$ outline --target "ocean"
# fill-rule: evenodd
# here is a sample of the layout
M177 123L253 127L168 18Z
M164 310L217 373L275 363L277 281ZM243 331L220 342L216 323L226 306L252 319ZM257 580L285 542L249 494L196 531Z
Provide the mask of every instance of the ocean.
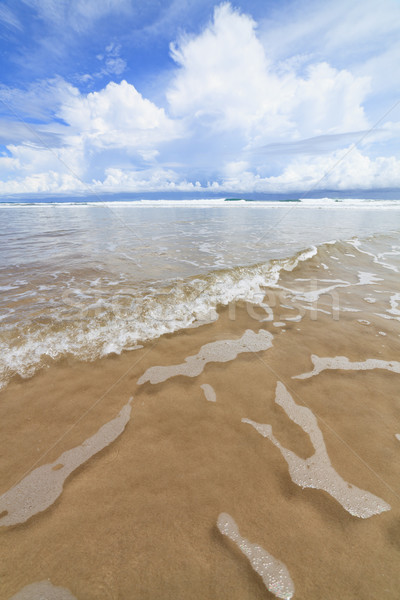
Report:
M399 598L400 448L400 199L341 198L281 200L171 199L97 202L92 199L0 203L0 422L0 534L2 538L0 598L18 600L46 595L84 600L217 598L243 600L273 597L315 600Z
M27 377L50 361L70 355L86 361L131 349L142 342L208 320L218 306L239 300L262 302L263 286L279 282L279 272L294 261L307 259L320 244L400 231L400 200L306 199L296 202L224 201L226 200L198 200L115 202L66 202L0 203L1 242L0 251L0 322L2 337L0 344L0 386L15 374Z

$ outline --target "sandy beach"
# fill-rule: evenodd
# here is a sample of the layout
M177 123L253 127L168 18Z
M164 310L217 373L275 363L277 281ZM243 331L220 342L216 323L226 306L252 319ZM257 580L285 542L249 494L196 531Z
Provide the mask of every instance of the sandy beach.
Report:
M9 599L32 583L48 580L80 600L224 598L238 600L275 597L239 546L216 526L221 512L234 519L241 536L285 565L298 600L398 598L400 441L394 435L400 431L399 376L399 256L391 249L392 239L381 236L357 247L350 242L322 245L313 257L280 274L279 283L265 289L264 306L238 301L218 309L218 321L182 330L143 343L143 348L85 363L67 356L26 379L15 375L1 394L0 486L1 598ZM81 449L82 464L77 460L53 503L44 509L40 502L40 485L34 484L24 496L24 481L44 465L50 465L42 482L61 472L75 447ZM109 439L101 429L107 423L120 424ZM93 455L86 460L82 447L92 438ZM116 420L128 403L130 412L123 423ZM18 492L7 505L7 494L20 485ZM210 402L205 393L205 385L216 394ZM260 434L261 426L271 425L269 436ZM183 374L165 368L178 365ZM282 592L281 598L292 598L292 592ZM287 400L279 402L278 387ZM16 523L6 525L15 512ZM380 260L378 254L393 252Z
M400 600L400 0L73 0L0 0L0 600Z

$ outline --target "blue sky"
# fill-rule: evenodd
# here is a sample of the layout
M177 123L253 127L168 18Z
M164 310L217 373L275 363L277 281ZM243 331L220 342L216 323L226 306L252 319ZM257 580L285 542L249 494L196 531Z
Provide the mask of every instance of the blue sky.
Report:
M217 3L206 0L12 0L0 2L0 195L148 192L287 193L323 189L367 189L400 188L400 68L400 2L396 0L313 1L257 0Z

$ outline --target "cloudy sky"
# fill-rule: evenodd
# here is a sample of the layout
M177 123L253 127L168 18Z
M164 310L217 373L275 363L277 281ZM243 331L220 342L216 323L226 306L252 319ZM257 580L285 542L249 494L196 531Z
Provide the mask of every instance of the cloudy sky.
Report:
M221 193L284 192L330 189L335 190L400 188L400 1L394 0L246 0L218 3L206 0L3 0L0 4L0 194L69 194L123 192L209 191Z

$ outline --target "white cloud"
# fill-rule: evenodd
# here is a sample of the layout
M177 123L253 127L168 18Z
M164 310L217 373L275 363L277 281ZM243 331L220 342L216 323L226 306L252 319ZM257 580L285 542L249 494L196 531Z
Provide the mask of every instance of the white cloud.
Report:
M344 68L334 60L335 51L344 56L345 50L339 48L335 32L343 45L351 30L351 22L340 22L340 10L331 2L323 13L319 3L313 0L307 4L302 1L303 15L293 4L289 4L294 25L274 21L258 23L226 2L215 8L213 20L197 35L184 35L170 48L176 67L163 76L163 88L154 91L158 104L143 96L132 83L111 81L101 90L84 94L60 77L33 83L25 90L0 86L0 98L9 109L0 123L0 138L8 144L0 159L0 193L82 193L90 189L97 191L195 191L202 188L196 179L203 181L203 189L244 192L305 191L313 187L334 189L400 187L400 162L396 155L399 122L395 112L379 123L379 129L365 136L371 124L366 107L373 91L369 83L385 60L387 68L394 55L387 46L376 64L369 52L363 69L356 59L354 68ZM362 44L372 35L374 47L393 32L386 15L377 15L377 35L373 37L372 3L366 0L367 14L362 17L358 1L349 10L354 23L354 38ZM120 76L126 66L119 43L109 41L98 56L98 69L82 78L94 81L97 76ZM118 3L72 0L77 14L93 20L113 11L127 11L129 2ZM42 17L62 23L67 5L50 0L25 0L38 8ZM316 35L320 26L321 42L310 43L305 54L305 38ZM323 40L329 50L323 57L317 50ZM359 145L341 160L351 142ZM17 122L17 117L27 118L31 123ZM391 74L386 70L382 77L387 81ZM383 0L384 6L389 6L393 0Z
M278 176L262 176L255 173L245 161L226 163L223 177L218 181L211 181L202 187L199 182L183 179L173 170L156 167L139 170L118 168L106 168L102 179L94 179L86 183L67 169L63 171L59 169L39 171L40 165L35 156L35 165L31 174L7 181L0 181L0 194L57 193L95 193L100 194L114 192L186 192L209 191L222 193L231 192L242 193L263 192L267 193L302 192L306 193L312 190L336 189L338 190L400 188L400 160L394 157L379 157L373 160L356 149L335 152L328 156L308 158L302 157L293 160ZM19 170L13 159L3 156L0 160L0 169Z
M0 21L7 27L16 29L22 31L22 26L19 20L15 14L11 10L11 9L4 4L0 4Z
M194 192L202 189L199 182L190 182L183 180L172 170L154 167L142 170L111 168L106 169L102 180L93 179L88 184L70 172L64 172L49 170L33 173L22 178L0 181L0 195L27 194L78 194L92 193L100 195L104 193L129 192L133 193L155 191L182 192ZM7 160L13 160L5 158L1 166L6 167ZM4 159L0 158L0 163Z
M360 61L364 61L367 56L383 52L398 40L398 33L400 25L400 6L397 0L381 0L378 11L375 0L354 0L350 3L346 0L326 1L322 3L318 0L309 0L305 2L292 2L287 6L287 10L276 10L260 23L260 38L265 47L269 47L269 52L275 61L284 60L290 57L302 56L307 60L323 59L333 63L342 62L345 57L352 67Z
M92 25L93 21L113 13L120 14L129 14L132 9L132 3L128 0L68 0L68 2L57 0L22 0L28 5L35 9L39 17L45 21L58 26L68 26L79 32L83 31Z
M278 10L260 23L259 38L276 64L284 65L288 62L298 63L299 66L324 61L339 69L344 66L356 77L368 77L371 82L368 107L372 120L377 120L397 98L400 81L400 71L397 67L400 61L400 3L396 0L381 0L378 7L375 0L354 0L350 3L346 0L325 1L309 0L305 2L292 2L287 10ZM393 100L388 99L388 94L393 94Z
M171 46L171 55L180 68L167 94L172 114L199 122L203 121L217 131L234 130L243 132L249 144L260 144L283 139L296 139L329 133L340 133L366 128L368 124L362 104L369 90L369 79L365 77L355 77L348 71L335 69L325 62L311 64L303 76L298 75L293 68L281 68L271 62L256 34L256 24L250 17L232 9L231 4L223 4L215 9L213 22L197 37L183 37L178 44Z
M106 169L106 176L104 181L96 181L93 185L94 189L100 192L125 191L135 192L158 191L195 191L201 188L199 182L194 183L179 179L178 175L172 169L154 168L140 171L115 169Z
M50 79L36 81L30 84L27 88L23 89L0 85L0 100L3 113L14 119L22 120L28 118L29 120L36 119L44 120L48 121L54 117L60 106L71 98L77 97L79 93L78 89L58 76Z
M111 82L101 91L82 95L74 88L61 83L55 98L65 90L64 102L59 102L57 114L66 124L62 129L62 143L51 145L52 139L50 133L45 139L36 126L28 126L24 144L7 144L8 155L0 157L0 193L28 193L30 188L32 193L58 191L63 194L69 187L71 192L84 191L92 186L111 190L112 184L119 190L124 184L127 189L142 189L148 176L147 184L158 189L164 186L175 186L177 178L175 173L158 168L139 170L132 169L130 156L140 162L154 163L158 154L158 148L162 143L173 140L182 135L181 124L168 118L164 110L142 96L133 85L123 81L119 84ZM14 96L23 102L24 94L13 91ZM100 184L97 179L99 171L104 183ZM25 98L31 96L33 91L25 92ZM18 136L22 135L20 128L15 128ZM116 162L119 167L112 167Z
M335 189L339 190L354 189L366 189L393 188L400 187L400 160L393 156L371 159L356 148L350 147L324 156L306 157L302 156L290 162L278 176L262 176L246 169L226 176L220 184L220 189L233 190L244 192L273 192L310 191L316 189Z
M9 146L8 150L12 156L0 156L0 194L57 193L75 192L87 190L88 186L84 184L86 165L84 157L83 146L78 143L74 146L65 146L61 148L46 148L30 145Z
M101 69L91 74L87 73L79 76L79 80L84 83L109 75L121 75L126 70L127 64L126 60L120 57L121 45L112 42L106 46L104 54L99 54L95 56L102 64Z
M20 178L16 180L0 181L0 195L14 195L37 194L70 194L90 191L87 186L83 186L81 182L72 175L51 171L47 171L44 173L38 173L31 176Z
M29 142L37 144L40 139L42 144L43 145L56 147L62 143L62 135L65 129L62 125L57 126L37 125L29 125L19 121L10 121L6 119L0 119L0 144L5 145L12 145Z
M72 131L83 138L95 148L135 148L139 150L145 150L162 142L176 138L182 135L180 124L168 118L164 110L142 96L134 86L123 80L120 84L110 82L103 90L68 99L59 109L59 116L68 123Z

